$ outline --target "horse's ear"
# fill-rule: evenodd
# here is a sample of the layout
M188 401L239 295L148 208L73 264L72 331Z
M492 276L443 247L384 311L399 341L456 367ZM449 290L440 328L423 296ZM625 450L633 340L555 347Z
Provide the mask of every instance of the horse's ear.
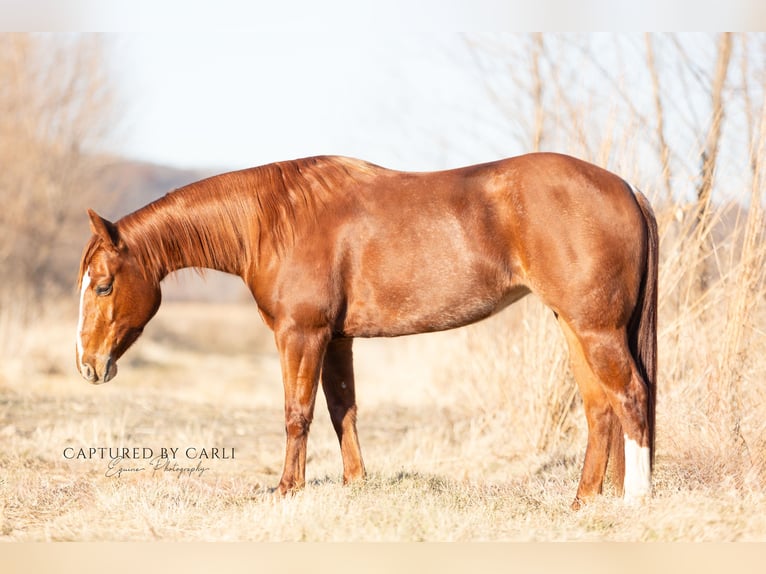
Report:
M87 210L90 220L90 228L94 235L100 236L106 245L116 248L118 245L118 235L116 226L111 222L103 218L91 209Z

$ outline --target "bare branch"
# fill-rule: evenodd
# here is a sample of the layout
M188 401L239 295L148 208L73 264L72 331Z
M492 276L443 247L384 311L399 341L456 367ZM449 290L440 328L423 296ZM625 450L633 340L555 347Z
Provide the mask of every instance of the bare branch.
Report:
M718 47L718 53L711 90L712 107L711 122L708 130L702 155L701 178L700 184L697 190L696 224L698 231L703 232L708 223L712 191L724 115L723 93L729 66L732 49L732 33L723 33L720 37ZM699 281L701 290L706 290L709 281L707 265L703 265L699 272Z
M670 150L665 137L664 112L661 95L659 76L655 62L654 51L652 43L652 37L650 33L646 33L645 38L647 57L647 65L652 81L653 93L656 117L656 131L662 169L662 178L665 188L666 198L670 204L673 197L671 184L670 161Z
M531 53L532 93L532 98L534 105L534 125L532 139L532 149L535 151L540 151L543 137L544 109L543 94L543 81L541 76L540 63L541 58L544 48L544 41L542 33L537 33L533 36Z

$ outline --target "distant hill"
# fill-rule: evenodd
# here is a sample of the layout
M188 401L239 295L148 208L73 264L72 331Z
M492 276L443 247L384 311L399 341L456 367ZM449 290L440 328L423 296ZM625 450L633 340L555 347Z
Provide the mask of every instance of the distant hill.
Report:
M177 169L172 167L130 160L117 159L105 161L99 170L98 180L107 204L103 214L106 218L115 219L135 210L177 188L222 171L212 171Z

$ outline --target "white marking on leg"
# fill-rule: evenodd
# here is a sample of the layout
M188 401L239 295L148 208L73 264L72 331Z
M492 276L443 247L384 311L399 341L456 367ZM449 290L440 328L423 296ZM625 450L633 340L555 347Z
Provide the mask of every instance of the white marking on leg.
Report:
M91 281L89 274L89 269L87 269L82 278L82 285L80 297L80 302L76 342L78 363L81 369L82 367L83 346L82 335L84 324L84 298Z
M624 438L625 460L624 495L625 503L639 503L650 495L651 487L651 480L650 451L649 447L640 447L637 442L631 439L625 433Z

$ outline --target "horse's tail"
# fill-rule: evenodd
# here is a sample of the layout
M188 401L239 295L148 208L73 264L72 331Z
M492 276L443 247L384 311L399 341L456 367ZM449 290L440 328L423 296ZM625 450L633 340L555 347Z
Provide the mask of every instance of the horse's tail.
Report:
M630 349L640 374L647 387L647 412L649 441L652 467L654 462L655 448L655 410L657 391L657 318L658 296L658 259L659 245L658 228L655 216L647 198L638 190L632 189L643 216L646 232L647 244L643 275L639 296L634 314L629 325L629 339Z

